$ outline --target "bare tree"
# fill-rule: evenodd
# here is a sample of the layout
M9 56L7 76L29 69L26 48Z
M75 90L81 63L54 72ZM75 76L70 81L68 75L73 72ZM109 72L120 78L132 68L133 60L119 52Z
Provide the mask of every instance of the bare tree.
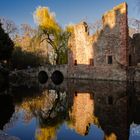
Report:
M97 20L93 23L89 23L89 29L91 34L93 34L98 31L102 29L102 20Z
M140 33L140 20L132 18L129 18L128 21L129 30L129 34L132 38L133 34L138 33ZM103 28L102 21L100 20L95 21L94 23L90 23L88 24L89 26L90 33L92 34L96 33L96 32L101 30ZM138 1L139 3L139 7L140 5L140 1Z
M134 35L132 34L139 33L140 33L140 20L132 18L130 18L128 19L129 31L129 35L132 36Z
M32 28L29 24L23 23L25 24L21 24L21 30L23 35L26 35L31 37L35 36L36 32L37 34L37 29Z
M0 17L0 22L2 23L2 27L5 31L8 35L9 33L9 36L11 36L15 34L18 30L16 24L11 20Z

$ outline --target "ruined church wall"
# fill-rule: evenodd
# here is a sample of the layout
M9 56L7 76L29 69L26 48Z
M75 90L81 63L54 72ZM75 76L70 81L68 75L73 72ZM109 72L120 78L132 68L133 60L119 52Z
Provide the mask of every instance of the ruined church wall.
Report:
M102 18L103 28L98 35L97 40L94 42L93 43L95 55L95 66L110 66L110 64L108 64L108 57L111 56L112 58L112 62L111 66L114 67L119 67L120 65L127 66L128 64L128 33L127 14L127 5L126 3L122 3L111 10L104 14Z
M112 80L118 80L125 81L127 78L126 66L128 65L128 35L127 14L127 5L128 4L124 3L111 10L103 15L102 22L103 20L103 29L99 32L92 36L88 36L87 26L84 22L76 25L74 27L74 31L69 41L68 62L68 77L71 78L93 79ZM111 64L108 64L108 56L112 56ZM76 60L76 64L75 66L75 62Z
M82 22L74 26L74 32L69 41L69 56L68 61L69 59L69 65L73 65L75 62L75 60L78 65L84 64L87 65L91 64L90 63L90 59L94 58L93 57L92 39L88 34L88 27L86 23L84 22Z

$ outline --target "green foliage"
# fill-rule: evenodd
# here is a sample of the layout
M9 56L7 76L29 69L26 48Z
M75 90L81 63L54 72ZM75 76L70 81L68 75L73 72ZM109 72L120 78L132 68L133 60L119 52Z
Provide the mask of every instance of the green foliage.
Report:
M67 49L68 50L67 46L68 46L69 32L65 31L61 31L61 32L58 37L57 44L58 46L56 50L55 50L57 54L56 62L57 60L58 62L58 64L66 64L67 62L68 56L67 51L68 53Z

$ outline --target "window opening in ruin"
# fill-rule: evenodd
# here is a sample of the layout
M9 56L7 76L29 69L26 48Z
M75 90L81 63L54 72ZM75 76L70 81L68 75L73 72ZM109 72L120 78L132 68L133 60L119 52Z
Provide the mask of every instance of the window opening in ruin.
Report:
M89 64L92 66L94 66L94 59L90 58L92 59L89 59Z
M74 63L74 65L77 65L77 60L75 60Z
M88 27L86 25L85 30L85 32L88 32Z
M111 105L113 104L113 98L114 97L110 96L108 98L108 104Z
M75 96L77 96L77 91L75 91Z
M113 62L111 54L109 57L108 55L108 64L112 64Z
M133 56L129 55L129 66L133 65L132 64L132 57Z
M85 31L89 36L89 29L87 24L85 22Z

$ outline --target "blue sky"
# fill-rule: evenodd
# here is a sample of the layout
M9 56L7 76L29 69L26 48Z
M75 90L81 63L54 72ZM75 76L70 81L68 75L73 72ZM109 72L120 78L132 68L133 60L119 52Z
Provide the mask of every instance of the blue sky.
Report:
M0 17L4 17L12 20L18 25L22 24L23 23L27 23L33 26L35 26L35 24L33 18L33 13L38 6L45 6L49 7L51 11L55 12L58 23L62 26L64 26L70 23L77 23L81 21L81 20L85 20L91 23L92 23L96 20L101 18L102 14L107 11L114 7L114 6L123 2L125 2L122 0L0 0ZM138 0L126 0L127 4L128 2L129 10L129 17L140 18L140 11L138 15L138 10L136 10L137 5L136 1Z

